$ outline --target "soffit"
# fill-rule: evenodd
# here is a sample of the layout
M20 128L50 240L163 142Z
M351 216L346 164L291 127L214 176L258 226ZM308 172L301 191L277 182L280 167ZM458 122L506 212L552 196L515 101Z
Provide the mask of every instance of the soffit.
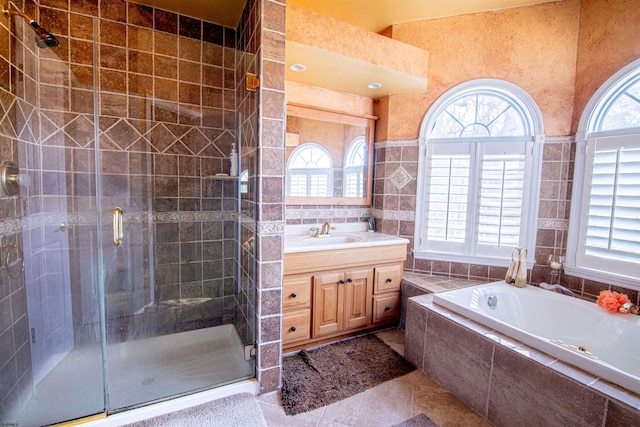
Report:
M192 17L233 29L236 30L240 20L247 0L188 0L184 1L168 0L136 0L134 2Z
M447 1L425 0L288 0L288 3L296 5L373 32L379 32L394 24L406 23L474 13L505 9L558 1L560 0L461 0Z

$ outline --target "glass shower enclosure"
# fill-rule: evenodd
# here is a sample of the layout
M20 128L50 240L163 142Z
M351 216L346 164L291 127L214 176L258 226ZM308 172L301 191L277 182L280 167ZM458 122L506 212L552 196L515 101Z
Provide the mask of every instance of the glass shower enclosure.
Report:
M180 75L173 80L161 78L145 68L146 61L171 61L205 70L204 59L241 57L235 49L202 41L151 33L168 49L161 54L145 45L145 35L131 36L121 46L117 34L100 33L107 26L96 18L82 16L81 30L60 37L60 46L42 49L35 43L29 23L16 13L0 23L0 63L8 65L0 77L0 274L0 424L27 426L47 425L98 414L111 413L254 377L255 367L249 351L255 340L255 295L253 243L254 220L251 212L242 212L240 178L226 176L232 142L243 148L240 126L253 119L240 116L235 105L209 105L214 101L162 92L163 85L181 87ZM187 89L215 93L217 83L206 79L204 70L197 81L191 81ZM14 2L8 6L35 16L36 7ZM236 75L236 60L219 64L226 75ZM183 52L198 51L197 59ZM245 171L250 161L241 159Z

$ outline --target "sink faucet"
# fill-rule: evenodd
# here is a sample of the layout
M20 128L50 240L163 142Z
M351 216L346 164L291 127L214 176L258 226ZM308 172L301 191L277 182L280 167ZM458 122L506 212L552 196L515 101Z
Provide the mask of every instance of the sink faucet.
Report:
M336 230L336 227L331 225L329 222L325 222L321 227L313 227L309 230L315 232L314 236L317 237L330 237L330 231L332 230Z
M326 236L330 236L330 231L336 229L336 227L332 226L331 225L329 222L325 222L322 226L321 231L320 229L319 237Z

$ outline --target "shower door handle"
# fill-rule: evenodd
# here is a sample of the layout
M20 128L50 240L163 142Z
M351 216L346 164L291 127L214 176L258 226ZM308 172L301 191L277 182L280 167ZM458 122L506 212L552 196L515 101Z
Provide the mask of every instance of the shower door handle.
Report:
M113 211L113 242L115 246L121 246L123 239L124 235L123 230L123 212L120 207L116 207Z

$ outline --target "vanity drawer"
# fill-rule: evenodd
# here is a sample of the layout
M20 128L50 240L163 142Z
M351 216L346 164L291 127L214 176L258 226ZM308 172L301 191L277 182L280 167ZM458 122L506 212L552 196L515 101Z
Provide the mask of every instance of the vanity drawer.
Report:
M400 292L394 292L381 295L377 295L373 297L373 323L391 320L398 318L400 313Z
M301 276L285 277L284 281L283 304L283 311L285 312L308 308L311 308L311 278L310 274L305 276Z
M310 338L311 314L311 309L307 309L284 314L283 317L283 334L282 332L283 345L298 341L305 340Z
M399 291L401 285L403 270L403 264L389 265L375 268L374 287L374 293L376 294L386 292L390 292Z

